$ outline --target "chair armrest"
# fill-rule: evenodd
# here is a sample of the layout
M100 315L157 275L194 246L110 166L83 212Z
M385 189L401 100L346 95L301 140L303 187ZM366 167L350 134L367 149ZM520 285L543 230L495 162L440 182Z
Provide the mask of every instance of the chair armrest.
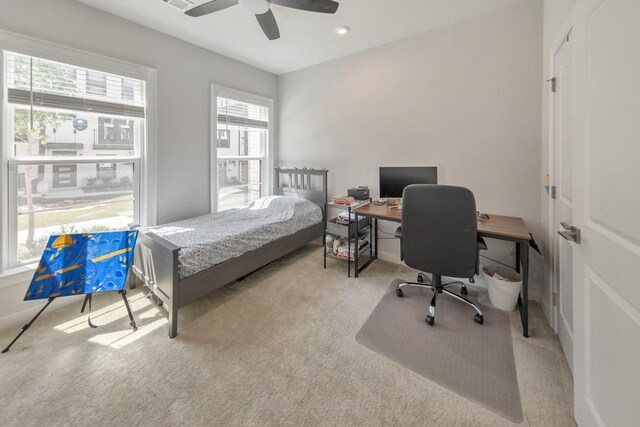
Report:
M402 239L403 235L402 230L402 226L400 226L396 229L395 233L395 237L398 238Z
M488 248L488 247L485 241L482 237L478 236L477 242L478 250L487 250Z

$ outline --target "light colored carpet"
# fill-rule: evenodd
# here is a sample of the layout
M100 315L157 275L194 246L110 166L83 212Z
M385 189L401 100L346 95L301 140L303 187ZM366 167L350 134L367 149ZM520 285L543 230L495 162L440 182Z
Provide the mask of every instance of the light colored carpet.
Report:
M389 425L478 426L514 425L509 421L357 343L354 338L395 277L414 277L416 273L407 268L379 261L364 271L359 279L346 279L346 266L341 261L329 260L328 269L323 271L321 248L311 245L284 258L244 280L232 289L224 288L180 310L180 335L171 341L167 336L166 316L137 293L131 295L140 330L132 334L118 294L95 297L94 317L99 329L89 329L77 305L44 315L21 339L9 353L0 355L0 426L57 425L229 425L258 426L271 425L311 426L322 425L365 426ZM558 340L546 323L540 309L534 304L531 311L531 339L522 338L517 313L510 314L514 351L526 426L573 426L571 377ZM7 343L19 330L0 331L0 343Z
M443 293L437 301L435 326L430 327L424 320L433 294L430 290L408 287L404 287L404 298L396 297L396 286L404 280L396 279L391 284L386 293L356 336L357 341L367 347L453 391L476 402L514 422L523 421L512 343L509 318L507 314L497 309L481 305L485 323L481 326L474 321L475 309Z

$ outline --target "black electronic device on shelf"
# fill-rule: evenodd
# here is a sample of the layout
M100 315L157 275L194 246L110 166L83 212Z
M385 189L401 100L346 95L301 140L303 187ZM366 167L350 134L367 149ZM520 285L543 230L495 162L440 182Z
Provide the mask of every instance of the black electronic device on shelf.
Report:
M352 197L356 200L362 201L363 200L369 200L370 196L370 192L368 187L366 186L360 186L356 188L352 188L348 189L348 196Z

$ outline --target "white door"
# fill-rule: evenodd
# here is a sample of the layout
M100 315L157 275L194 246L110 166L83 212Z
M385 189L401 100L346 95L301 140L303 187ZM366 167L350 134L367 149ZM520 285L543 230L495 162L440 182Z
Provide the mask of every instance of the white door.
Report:
M554 289L556 330L570 368L573 368L573 245L559 235L557 231L564 232L563 223L569 225L573 223L573 165L572 142L572 115L574 111L572 101L573 70L572 45L572 36L568 33L554 56L554 80L553 84L555 91L553 98L554 102L553 165L553 180L555 187L555 198L552 204L555 230L553 240Z
M640 20L640 0L581 0L575 9L572 35L574 62L574 105L577 113L574 117L574 223L582 232L582 243L574 247L574 382L575 417L579 427L602 425L617 427L640 425Z

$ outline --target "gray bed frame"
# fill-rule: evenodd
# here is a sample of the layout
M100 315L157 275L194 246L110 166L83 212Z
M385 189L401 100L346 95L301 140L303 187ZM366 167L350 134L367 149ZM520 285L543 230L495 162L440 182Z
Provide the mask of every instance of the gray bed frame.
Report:
M177 336L178 318L178 309L219 288L237 280L297 249L323 236L325 219L321 222L290 235L269 243L259 248L182 279L178 276L178 255L181 248L151 232L141 232L138 237L132 270L137 278L153 292L163 303L169 314L169 338ZM276 167L274 171L274 194L302 198L315 203L322 208L324 217L327 199L327 169L293 169Z

